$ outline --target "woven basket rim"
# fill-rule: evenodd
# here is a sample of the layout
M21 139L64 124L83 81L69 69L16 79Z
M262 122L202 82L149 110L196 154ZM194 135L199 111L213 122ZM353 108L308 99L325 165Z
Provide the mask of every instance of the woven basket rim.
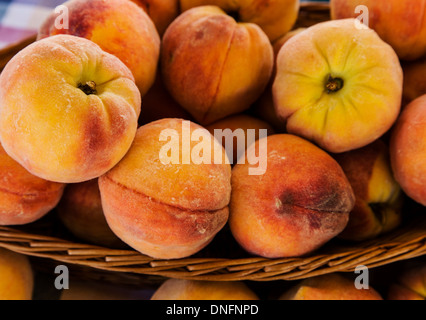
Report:
M22 230L18 227L10 226L0 226L0 246L13 251L29 256L43 258L63 263L88 267L94 272L103 271L129 275L156 276L166 278L219 281L240 281L245 280L256 281L297 280L333 272L353 272L357 266L362 265L372 268L399 261L426 255L426 218L423 214L404 227L370 241L365 241L344 247L331 247L329 251L321 249L306 257L271 259L260 257L247 257L231 259L216 257L208 257L204 258L192 257L169 260L157 260L144 255L132 249L113 249L81 242L76 242L52 236L43 235ZM308 25L317 19L321 20L329 14L329 3L311 1L300 3L301 18L295 27ZM25 46L35 41L35 35L0 50L0 71L11 57Z
M355 268L361 265L371 268L385 265L393 262L415 258L426 254L426 217L420 215L412 219L403 227L372 240L329 247L324 250L320 249L307 256L271 259L257 256L250 256L232 259L217 257L191 257L166 260L151 258L132 249L113 249L81 242L75 242L56 237L23 231L13 227L0 227L0 246L13 251L29 256L50 259L59 262L70 264L87 266L95 269L115 272L157 276L171 278L218 281L237 281L248 280L261 281L284 280L297 280L333 272L354 272Z

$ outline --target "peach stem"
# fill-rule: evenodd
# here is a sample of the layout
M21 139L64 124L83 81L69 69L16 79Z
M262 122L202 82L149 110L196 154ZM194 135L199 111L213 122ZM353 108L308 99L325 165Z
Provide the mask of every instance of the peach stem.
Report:
M328 94L333 93L338 91L342 88L344 83L343 79L339 78L335 78L330 75L329 75L326 81L325 87L326 89Z
M79 83L78 88L82 90L86 95L95 94L96 94L96 83L93 81L88 81L84 84Z

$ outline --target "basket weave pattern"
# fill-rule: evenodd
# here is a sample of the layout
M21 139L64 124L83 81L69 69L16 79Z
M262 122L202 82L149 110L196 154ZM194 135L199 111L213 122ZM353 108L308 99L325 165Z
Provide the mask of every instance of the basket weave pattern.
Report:
M158 276L162 277L200 280L223 281L253 280L258 281L287 280L296 280L333 272L353 272L357 266L362 265L372 268L398 261L418 257L426 254L426 218L411 219L405 226L393 232L373 240L350 245L346 244L332 244L306 257L271 259L256 257L252 257L233 259L209 257L205 258L189 258L170 260L156 260L130 249L122 250L105 248L88 244L72 242L59 238L29 233L14 228L0 227L0 246L30 256L53 259L64 263L87 266L96 269L116 272Z

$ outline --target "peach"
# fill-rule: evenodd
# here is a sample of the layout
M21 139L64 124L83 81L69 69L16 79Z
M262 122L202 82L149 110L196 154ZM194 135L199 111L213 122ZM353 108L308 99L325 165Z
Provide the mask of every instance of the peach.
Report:
M403 106L405 106L417 98L418 98L426 93L426 80L424 76L426 73L426 58L413 61L406 62L408 61L403 62L402 66L404 75L403 90Z
M226 158L226 154L222 147L207 130L196 124L186 120L168 118L152 122L139 128L131 148L121 162L107 173L99 178L99 184L104 213L109 226L119 238L139 252L155 258L170 259L186 257L196 253L206 246L223 227L227 221L229 212L228 208L231 190L231 167ZM203 154L203 159L197 159L194 154ZM217 160L217 155L221 155L225 158Z
M0 247L0 300L32 300L34 285L34 277L32 267L28 258L24 255Z
M131 72L118 58L104 51L92 41L72 35L56 35L35 42L23 49L10 60L0 76L0 139L6 153L32 174L44 179L56 182L69 183L83 182L99 177L117 164L129 149L136 133L141 104L141 97Z
M426 207L426 94L412 101L412 102L404 108L395 125L392 131L390 141L390 156L392 169L396 180L400 185L402 189L410 198Z
M355 205L350 214L348 224L339 236L343 239L359 241L374 238L381 234L385 233L394 229L399 226L402 220L402 214L403 194L399 185L394 178L390 163L390 157L388 147L381 139L376 141L362 148L335 155L334 157L340 165L345 173L354 191L356 200Z
M103 212L100 193L98 185L98 179L95 179L85 182L67 185L60 201L56 208L59 218L66 228L76 237L91 243L103 246L117 248L124 247L124 245L108 226Z
M376 31L383 40L391 45L401 59L412 60L416 59L426 54L426 15L424 14L426 9L426 1L422 0L407 1L393 0L387 0L385 6L383 2L375 0L330 0L331 18L336 19L355 18L360 16L361 12L355 12L357 6L362 5L368 8L368 26Z
M20 225L30 223L39 219L45 215L56 206L62 196L65 185L45 180L31 174L19 164L10 157L9 157L0 144L0 225Z
M279 298L279 300L383 300L382 296L373 288L371 286L367 289L357 289L353 281L349 278L338 273L332 273L304 279L282 294Z
M238 281L202 281L174 279L168 279L156 290L150 300L259 300L259 299L255 292L247 286L244 282Z
M70 0L62 4L68 8L68 24L65 28L60 22L63 14L52 12L41 25L38 32L38 40L57 34L67 34L86 38L96 43L105 51L118 57L131 71L135 79L136 84L143 97L154 82L159 57L160 45L160 37L153 22L143 9L129 0L94 0L90 1L82 0Z
M164 85L160 72L157 72L155 82L143 98L143 103L141 109L141 113L139 117L139 124L142 125L158 120L166 118L177 118L194 121L193 120L192 116L173 99Z
M253 23L259 25L269 38L271 42L291 30L297 19L299 11L300 1L298 0L213 0L180 0L180 6L183 12L184 11L197 6L210 5L218 6L229 14L237 18L237 20L246 23Z
M387 298L389 300L426 300L426 267L425 263L420 265L412 265L402 270L402 271L396 280L392 282L388 289Z
M304 137L330 152L338 153L360 148L378 139L390 129L398 117L401 107L403 76L401 65L395 51L386 43L380 39L376 32L370 29L357 29L353 18L319 23L294 36L283 45L278 54L277 61L277 72L273 85L273 96L276 112L286 123L286 132Z
M251 165L247 163L234 165L232 172L232 191L229 222L230 229L237 242L247 251L255 255L270 258L278 258L302 256L314 251L339 234L346 226L355 201L354 193L343 171L339 165L329 154L303 138L288 134L275 134L259 140L250 146L247 152L252 148L258 150L260 143L265 139L267 169L263 175L250 175L249 170Z
M162 39L161 68L164 83L174 99L193 116L195 120L202 125L208 125L227 116L245 111L258 98L265 88L270 78L273 64L273 54L272 47L267 36L257 25L250 23L238 23L217 6L201 6L187 10L175 19L166 31Z
M228 157L231 164L236 164L239 159L250 145L260 138L261 130L267 130L263 132L267 135L274 134L274 129L269 123L252 116L244 114L239 114L224 118L204 127L215 137L215 130L219 130L220 134L216 137L222 139L220 141L227 152Z
M295 29L288 32L284 34L272 42L274 53L275 61L281 48L286 42L294 36L307 29L305 28L307 27L301 27L296 29Z
M180 14L179 5L179 0L131 0L143 9L148 15L151 19L155 25L160 36L162 36L170 23Z
M70 279L69 289L63 289L60 294L59 300L69 301L76 300L108 301L123 300L148 300L151 294L151 290L142 289L138 289L131 287L127 287L123 285L96 281L90 281L79 279Z

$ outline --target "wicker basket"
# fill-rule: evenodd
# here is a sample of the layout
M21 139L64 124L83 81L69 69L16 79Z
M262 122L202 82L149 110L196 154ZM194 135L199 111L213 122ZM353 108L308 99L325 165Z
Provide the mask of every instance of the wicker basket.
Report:
M353 272L357 266L362 265L371 268L421 256L426 254L426 221L425 208L407 199L404 209L404 222L398 229L373 240L357 243L334 239L310 255L296 258L272 259L250 256L237 245L226 227L219 233L210 245L197 254L189 258L172 260L157 260L143 255L130 248L122 249L110 249L80 242L69 234L60 223L54 210L41 220L28 225L17 227L0 227L0 246L30 256L37 260L37 265L52 269L52 264L68 264L79 277L131 284L149 284L168 278L221 281L230 281L249 280L256 281L295 280L333 272ZM302 3L298 21L295 27L306 27L321 21L330 20L328 4L312 3ZM34 36L22 42L0 51L0 69L18 51L35 40Z

